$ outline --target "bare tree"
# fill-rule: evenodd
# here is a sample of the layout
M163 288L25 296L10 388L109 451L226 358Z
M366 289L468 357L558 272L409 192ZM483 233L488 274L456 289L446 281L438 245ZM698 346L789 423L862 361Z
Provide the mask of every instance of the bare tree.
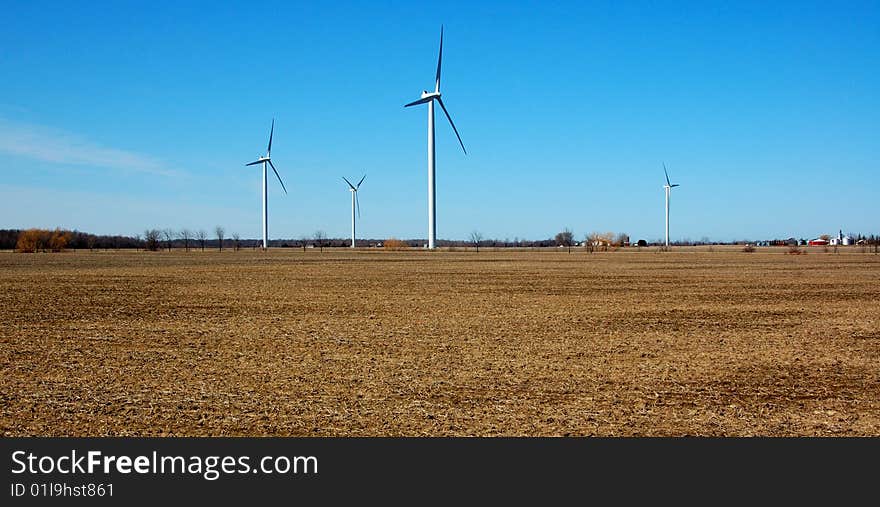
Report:
M175 234L173 230L168 228L162 230L162 235L164 240L165 240L168 251L172 251L172 243L175 238Z
M141 235L139 234L135 234L134 237L136 249L136 251L139 251L141 243Z
M595 245L596 238L598 233L593 232L585 234L584 240L584 244L590 253L594 253Z
M237 251L240 249L240 236L237 232L233 232L235 233L232 233L232 237L234 244L234 250Z
M185 228L178 232L178 236L184 243L185 251L188 252L189 250L189 244L193 236L192 232L188 229Z
M476 251L478 254L479 250L480 243L483 239L483 234L476 230L470 233L470 240L474 245L476 247Z
M590 250L591 252L597 249L597 247L602 247L604 251L607 251L609 246L615 243L615 234L611 232L606 232L602 233L594 231L587 236L587 240L590 246Z
M144 231L144 235L145 249L151 251L155 251L159 250L160 244L160 231L156 229L149 229Z
M225 230L222 226L218 225L215 228L215 234L218 239L219 250L222 252L224 238L225 234Z
M317 230L314 234L314 238L315 242L319 247L321 252L323 252L324 243L327 238L326 233L322 230Z
M204 251L207 238L208 237L206 232L202 229L200 229L200 230L196 232L196 239L199 241L201 250Z
M570 253L573 242L573 234L571 230L566 228L555 236L555 241L557 245L562 246L568 247L568 253Z
M600 235L600 240L603 246L604 251L607 251L609 246L614 245L615 233L608 231Z
M613 244L620 247L629 245L630 239L628 234L621 232L616 235Z

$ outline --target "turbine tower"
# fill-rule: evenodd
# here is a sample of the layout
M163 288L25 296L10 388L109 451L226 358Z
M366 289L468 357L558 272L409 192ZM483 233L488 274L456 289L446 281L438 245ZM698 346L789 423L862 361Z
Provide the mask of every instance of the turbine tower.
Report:
M664 185L665 193L665 246L668 251L669 245L669 220L670 198L671 190L672 188L680 186L679 184L671 184L669 178L667 169L664 162L663 166L666 179L666 185Z
M405 105L407 107L427 103L428 107L428 232L428 249L434 249L436 241L436 197L435 174L435 150L434 105L435 101L440 105L454 131L465 154L466 150L458 132L441 98L440 87L442 56L443 28L441 25L441 33L434 92L423 91L420 99Z
M364 175L358 183L357 185L353 185L346 177L342 177L350 188L352 200L351 221L351 248L355 248L356 233L356 229L355 208L357 208L357 217L360 218L359 199L358 201L357 193L361 184L364 180L366 175Z
M249 166L258 164L262 164L262 247L264 250L268 248L268 225L267 202L267 165L272 167L273 171L281 184L283 190L286 196L287 192L283 182L277 170L271 160L271 150L274 131L274 119L273 117L269 141L266 155L260 157L255 161L244 165Z

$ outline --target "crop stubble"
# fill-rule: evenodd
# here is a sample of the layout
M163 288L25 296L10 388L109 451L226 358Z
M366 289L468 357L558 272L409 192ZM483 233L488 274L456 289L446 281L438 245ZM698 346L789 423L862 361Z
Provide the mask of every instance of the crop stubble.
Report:
M266 254L255 252L0 254L0 368L0 427L5 435L276 435L348 436L497 435L880 435L880 256L864 254L788 256L782 250L749 254L731 251L574 253L552 252L358 252L276 250Z

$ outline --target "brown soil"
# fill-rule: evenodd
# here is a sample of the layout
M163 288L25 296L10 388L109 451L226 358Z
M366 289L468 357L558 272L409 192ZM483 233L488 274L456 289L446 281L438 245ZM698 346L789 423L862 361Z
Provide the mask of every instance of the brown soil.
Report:
M355 252L319 251L127 253L0 254L0 432L6 436L195 435L355 436L375 435L880 435L880 256L860 253L789 256L784 249L649 252L568 253L550 252Z

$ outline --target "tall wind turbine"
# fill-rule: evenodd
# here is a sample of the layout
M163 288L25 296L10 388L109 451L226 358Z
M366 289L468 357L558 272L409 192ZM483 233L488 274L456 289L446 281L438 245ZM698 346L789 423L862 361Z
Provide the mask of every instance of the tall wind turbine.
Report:
M277 170L271 160L271 150L274 131L274 119L273 117L269 141L266 155L253 162L245 164L249 166L258 164L262 164L262 249L268 249L268 227L267 204L267 165L272 167L273 171L278 179L286 196L287 192L286 189Z
M428 249L434 249L436 240L436 198L435 175L435 150L434 105L435 101L440 105L454 131L465 154L466 150L458 132L441 98L440 87L442 56L443 34L443 27L441 26L440 44L434 92L423 91L420 99L405 105L407 107L427 103L428 107L428 231Z
M358 201L357 193L361 184L364 180L366 175L364 175L358 183L354 185L344 177L343 178L350 188L352 200L351 221L351 229L352 233L351 242L351 248L355 248L356 230L355 208L357 208L357 217L360 218L359 199Z
M665 193L665 246L667 250L669 246L669 220L670 198L671 190L672 188L680 186L679 184L671 184L669 178L667 169L664 162L663 166L666 179L666 185L664 185Z

